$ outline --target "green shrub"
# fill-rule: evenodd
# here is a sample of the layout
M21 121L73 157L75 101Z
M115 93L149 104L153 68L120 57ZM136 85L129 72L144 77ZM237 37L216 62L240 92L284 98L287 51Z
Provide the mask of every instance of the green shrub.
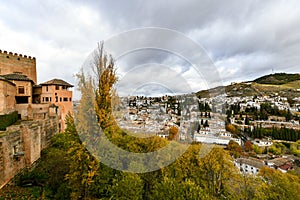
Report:
M5 131L7 127L11 125L17 121L18 119L18 113L19 112L15 111L9 114L4 115L0 115L0 129L1 131Z

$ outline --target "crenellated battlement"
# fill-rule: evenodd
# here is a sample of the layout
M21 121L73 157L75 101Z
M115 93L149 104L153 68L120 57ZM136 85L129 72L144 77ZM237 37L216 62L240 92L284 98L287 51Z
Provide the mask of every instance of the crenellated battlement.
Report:
M7 57L5 58L15 58L19 59L17 58L22 59L20 58L31 60L36 60L36 58L34 57L29 56L16 53L5 51L6 50L2 51L0 48L0 54L4 55L5 56Z
M5 51L4 51L0 49L0 75L10 74L15 73L20 73L25 75L29 78L34 81L35 85L37 83L36 66L36 58L34 57L29 56L11 52Z

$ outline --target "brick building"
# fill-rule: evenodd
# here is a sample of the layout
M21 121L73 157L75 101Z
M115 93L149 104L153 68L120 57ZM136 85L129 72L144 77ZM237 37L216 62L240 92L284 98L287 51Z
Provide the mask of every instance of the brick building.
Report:
M35 119L44 119L48 117L51 109L55 108L55 114L59 115L61 131L65 128L64 123L65 117L68 112L72 112L72 91L69 90L74 86L60 79L53 79L39 85L37 84L36 65L36 59L33 57L0 50L0 115L8 114L15 111L18 111L19 118L24 120Z
M74 86L60 79L53 79L51 80L40 84L42 87L41 93L40 97L41 103L47 103L49 104L58 106L61 110L60 111L62 120L66 118L64 117L69 113L67 112L72 112L73 103L72 102L72 93L69 89L73 87ZM63 122L62 125L62 129L66 128L65 127Z

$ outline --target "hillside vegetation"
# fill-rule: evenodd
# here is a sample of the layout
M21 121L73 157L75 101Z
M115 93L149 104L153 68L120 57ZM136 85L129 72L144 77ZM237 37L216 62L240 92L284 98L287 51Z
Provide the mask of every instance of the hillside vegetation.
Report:
M274 73L276 74L272 74L264 76L263 76L254 80L254 82L261 84L281 85L284 84L295 81L300 80L300 74L296 74L278 73Z
M237 83L226 86L222 86L208 90L203 90L196 93L196 95L202 98L206 98L226 93L227 96L256 96L273 95L276 93L281 96L285 96L291 98L300 97L300 74L294 74L278 73L274 74L268 75L258 78L251 82L247 82Z

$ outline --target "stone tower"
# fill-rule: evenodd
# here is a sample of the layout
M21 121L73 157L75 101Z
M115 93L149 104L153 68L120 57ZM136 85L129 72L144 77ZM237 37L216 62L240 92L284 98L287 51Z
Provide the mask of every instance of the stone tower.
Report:
M0 50L0 75L7 74L21 74L26 75L29 79L33 80L34 84L37 84L36 65L36 61L35 57L28 56L20 54L4 51Z

